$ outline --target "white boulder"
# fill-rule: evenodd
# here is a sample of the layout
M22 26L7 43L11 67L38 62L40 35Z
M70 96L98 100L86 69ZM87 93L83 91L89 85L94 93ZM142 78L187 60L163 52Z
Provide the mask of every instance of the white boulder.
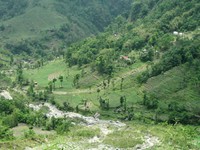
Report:
M3 97L8 100L13 100L13 99L9 92L5 90L4 90L0 93L0 97Z

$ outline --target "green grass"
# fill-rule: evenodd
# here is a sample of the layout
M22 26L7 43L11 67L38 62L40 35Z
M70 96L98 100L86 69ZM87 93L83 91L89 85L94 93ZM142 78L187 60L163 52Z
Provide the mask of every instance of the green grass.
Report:
M143 142L142 137L145 135L142 133L138 133L138 129L137 131L133 129L132 130L130 129L126 129L128 130L123 130L117 131L108 135L104 140L104 143L110 145L111 145L115 147L122 148L132 148L136 146L138 144L142 144Z
M199 92L192 90L189 86L186 88L180 89L180 86L183 79L181 75L182 73L182 68L175 68L165 73L147 80L149 81L143 86L139 86L136 81L136 79L138 72L135 70L140 70L141 68L145 68L145 64L139 62L134 64L129 68L124 69L116 73L114 77L115 79L115 83L114 90L112 84L104 90L102 86L98 95L97 90L97 85L103 82L103 77L99 77L99 75L95 72L91 72L90 68L85 67L84 70L85 74L80 79L80 88L73 87L73 79L76 74L81 74L83 68L77 68L76 66L71 68L67 68L65 63L61 60L57 60L47 64L39 69L29 70L25 71L25 76L39 83L39 89L43 89L48 83L48 76L52 74L62 73L64 76L63 88L59 88L61 82L57 81L56 84L56 90L57 94L54 94L55 102L61 106L62 106L64 102L68 102L75 110L77 104L82 113L85 109L83 100L87 100L90 114L92 114L95 112L99 112L102 114L101 118L124 118L126 114L122 115L113 113L114 108L120 105L120 96L126 96L127 104L128 107L132 107L134 112L134 119L137 120L137 119L142 120L145 122L149 122L154 119L156 110L147 109L145 106L141 105L143 100L143 90L145 90L149 93L154 94L158 98L159 104L158 104L161 111L158 116L159 120L166 121L170 113L168 111L168 104L172 102L178 102L179 107L185 106L189 110L191 110L197 114L198 114L200 104L198 100L199 96ZM111 109L106 112L100 108L99 98L100 96L104 99L109 100L109 105ZM121 78L122 74L124 78L123 85L123 90L120 90Z
M69 136L77 138L92 138L96 136L100 136L100 129L98 128L85 127L77 126L75 130L73 129L69 134Z
M103 144L117 148L129 149L133 149L136 145L140 144L145 143L145 136L154 137L158 137L159 143L149 149L158 150L164 150L162 149L170 150L174 149L174 150L178 149L185 150L191 149L192 150L198 150L200 147L199 141L200 133L200 128L193 126L184 126L179 124L173 125L169 125L164 123L160 124L145 124L132 121L133 122L127 122L127 126L118 130L115 128L108 128L114 131L103 138L99 129L99 128L94 126L90 127L76 126L71 127L67 135L63 136L57 135L51 136L47 136L46 138L48 142L40 139L41 143L36 140L15 140L11 142L5 143L4 144L0 142L1 149L13 149L8 145L15 145L18 149L22 149L27 146L34 147L38 146L38 149L58 149L60 145L61 145L70 149L78 149L76 148L82 149L97 148L99 144ZM87 141L95 136L99 137L103 139L102 143L90 143Z
M25 132L28 130L29 130L29 126L25 124L20 124L16 127L12 128L13 133L14 137L18 138L22 138L23 137ZM37 135L48 135L55 134L55 132L53 131L45 131L40 128L34 127L33 130Z
M145 106L141 105L143 100L143 90L145 90L149 93L156 95L158 99L161 112L159 115L159 119L164 121L168 119L169 114L168 109L168 104L175 101L178 102L180 107L183 106L187 107L188 110L192 110L197 113L200 105L198 100L199 96L198 92L193 90L189 87L181 89L180 88L181 83L183 79L181 76L182 72L182 68L175 68L165 73L147 80L149 81L143 86L139 86L136 81L138 70L145 69L145 64L140 62L134 64L129 68L124 69L116 73L114 77L115 79L115 83L114 90L112 84L104 90L102 86L98 95L97 90L97 85L103 82L103 77L101 77L95 72L91 72L90 68L85 67L84 69L85 75L80 77L80 88L73 87L73 79L76 74L81 74L83 68L77 68L76 66L71 68L67 68L65 63L61 60L57 60L47 64L39 69L29 70L25 71L25 76L37 82L38 82L40 89L44 88L48 83L48 76L52 74L62 73L64 76L63 88L59 88L61 82L57 81L56 84L56 90L54 95L56 103L62 106L64 102L68 102L70 106L74 108L78 105L80 110L85 110L83 99L88 101L89 110L92 114L97 111L101 113L103 118L113 118L117 117L122 118L126 115L114 114L113 109L120 105L120 96L126 96L127 107L132 107L134 111L134 119L143 119L146 123L154 119L156 110L148 109ZM109 100L109 104L110 108L114 108L106 112L100 108L99 99L100 95L104 99ZM122 74L124 78L123 84L123 88L124 89L120 90L121 78Z
M90 104L90 110L95 111L99 111L99 104L98 97L100 96L104 99L109 99L110 108L111 107L116 107L120 105L120 97L125 95L127 100L127 107L129 104L129 106L134 104L142 100L142 96L140 95L139 88L136 86L135 81L135 77L134 77L130 74L129 74L124 78L123 89L121 92L120 87L120 79L116 81L115 79L115 90L113 90L113 87L110 83L110 86L104 90L103 87L100 91L99 95L98 96L96 84L97 85L98 85L103 82L102 81L102 77L100 77L95 73L91 73L90 69L88 68L84 68L84 72L87 72L84 76L80 78L80 89L76 89L73 85L73 80L74 76L78 73L81 74L81 73L80 69L75 67L71 68L67 68L65 63L61 60L57 60L53 62L51 62L42 67L38 69L34 69L26 70L25 73L25 77L35 81L38 82L39 87L42 88L48 85L48 76L53 74L60 73L64 75L63 88L59 88L61 82L57 81L56 84L56 91L70 92L66 94L56 94L54 95L56 102L62 105L64 101L65 102L69 102L71 106L75 108L77 105L82 104L82 100L87 100ZM138 64L134 64L134 65L126 71L129 72L129 70L133 70L133 68L138 68L136 67L141 66L141 63ZM86 93L81 93L82 89L86 91ZM91 87L91 91L90 89L89 87ZM68 75L69 72L69 77ZM82 107L84 106L79 106Z
M41 31L54 28L59 28L60 26L68 21L65 17L58 14L55 10L47 9L48 8L45 9L41 7L33 7L35 8L27 9L29 10L25 13L19 16L13 18L3 23L7 26L9 26L9 30L6 30L3 35L4 35L10 39L15 40L20 40L25 38L36 37L39 35L41 35Z
M66 64L62 61L64 60L55 60L54 62L50 62L42 67L38 69L30 69L25 71L24 74L26 78L33 80L36 82L38 82L39 87L43 87L47 86L49 81L48 78L50 75L54 76L55 73L55 77L59 75L57 74L60 74L64 76L63 84L63 88L58 90L62 90L70 89L74 88L72 86L73 83L72 80L75 74L79 73L80 71L78 69L74 68L70 69L69 72L69 77L68 74L68 70ZM56 83L56 86L57 88L60 87L60 83L59 79Z
M182 85L183 83L184 77L183 72L186 72L186 70L184 70L184 64L183 66L177 67L174 68L158 76L152 78L148 80L144 87L147 92L154 95L158 98L160 104L164 106L162 107L167 107L167 104L171 102L176 102L180 105L186 106L185 107L189 110L196 110L200 108L199 94L198 90L196 90L190 86L190 84L186 82L184 86Z
M135 88L130 88L122 91L120 90L113 91L112 89L108 90L104 90L100 91L99 97L100 96L104 99L109 99L110 108L111 107L116 107L120 105L120 97L125 95L127 100L127 105L131 105L138 102L142 100L140 96L137 93ZM55 101L62 105L65 101L69 102L71 106L75 107L83 101L81 100L88 100L91 104L91 110L93 110L98 109L99 103L98 98L98 94L95 90L95 92L87 93L73 94L59 95L55 95Z

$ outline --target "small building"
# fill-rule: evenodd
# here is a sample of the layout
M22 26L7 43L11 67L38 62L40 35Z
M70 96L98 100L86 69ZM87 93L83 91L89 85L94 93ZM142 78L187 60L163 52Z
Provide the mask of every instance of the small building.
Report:
M173 32L174 35L178 35L179 33L176 31Z
M120 59L127 61L131 61L131 59L127 56L120 56Z
M183 34L184 33L180 32L174 31L173 34L177 36L181 36L182 38Z

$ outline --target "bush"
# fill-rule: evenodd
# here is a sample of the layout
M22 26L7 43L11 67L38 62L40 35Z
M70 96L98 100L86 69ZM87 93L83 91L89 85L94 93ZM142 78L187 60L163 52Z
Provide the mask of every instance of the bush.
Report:
M59 123L56 128L56 132L59 134L65 134L69 132L70 122L66 121L63 121Z
M36 134L32 128L30 126L29 130L24 132L24 136L25 138L34 139L34 138Z
M3 140L10 140L14 138L13 135L13 133L8 129L10 128L0 125L0 139Z

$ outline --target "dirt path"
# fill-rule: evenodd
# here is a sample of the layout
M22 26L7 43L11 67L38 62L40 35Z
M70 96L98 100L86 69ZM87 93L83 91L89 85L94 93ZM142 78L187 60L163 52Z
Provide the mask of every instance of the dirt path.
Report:
M97 89L95 88L91 89L80 89L73 91L68 92L62 91L53 91L53 94L62 95L66 95L77 94L88 93L92 92L96 92Z

